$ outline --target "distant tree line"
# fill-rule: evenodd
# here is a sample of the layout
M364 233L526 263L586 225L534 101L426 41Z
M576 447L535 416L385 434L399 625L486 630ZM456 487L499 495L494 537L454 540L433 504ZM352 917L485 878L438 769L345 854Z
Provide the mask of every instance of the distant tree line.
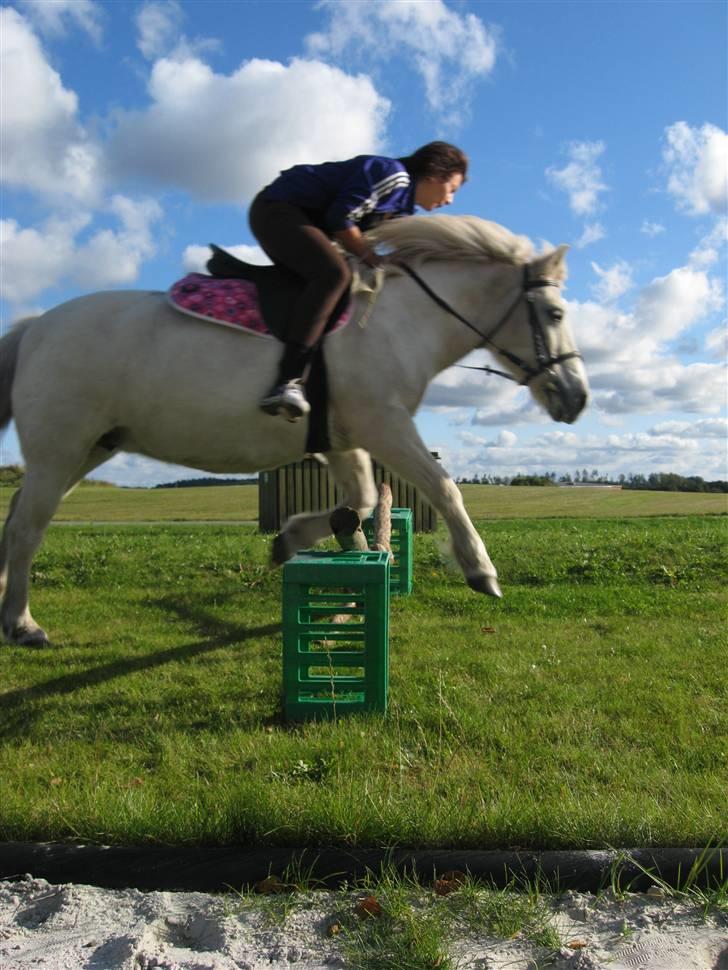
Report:
M7 487L17 487L21 485L25 469L17 465L9 465L7 466L0 466L0 485Z
M209 477L181 480L154 486L154 488L171 488L240 485L258 485L257 477L238 479L229 478L223 479ZM21 487L25 471L24 467L13 464L0 467L0 487ZM112 487L112 483L96 480L84 479L84 484L93 486Z
M21 487L25 472L25 468L19 465L11 464L12 465L0 466L0 487ZM96 480L84 479L84 484L89 485L103 487L111 487L112 483Z
M728 493L728 482L721 480L707 481L698 476L682 476L675 473L621 474L615 480L595 470L582 469L575 472L573 476L568 473L560 475L552 471L541 475L520 474L513 476L489 475L485 474L458 478L459 484L480 484L518 486L549 486L575 484L589 484L618 485L625 489L689 492ZM193 479L185 479L157 485L153 488L182 488L193 487L258 485L258 477L252 477L243 479L204 477ZM25 469L18 465L0 466L0 487L20 487ZM109 487L112 483L85 479L83 484L104 487Z
M223 479L211 477L179 480L174 482L159 484L153 487L157 489L197 487L224 486L257 485L258 480L257 476L253 478L238 479L228 478Z
M653 473L647 476L641 475L631 475L629 483L624 485L623 488L665 491L727 493L728 489L728 482L720 480L706 481L698 476L683 476L673 473Z
M584 469L575 471L573 476L568 473L560 475L552 471L541 475L528 475L520 474L515 476L477 475L470 478L461 477L456 480L462 484L481 484L519 486L527 485L546 486L577 484L617 485L625 489L664 491L728 493L728 482L722 480L706 481L699 476L684 476L674 473L631 474L627 475L621 474L615 479L601 474L595 469L591 471Z

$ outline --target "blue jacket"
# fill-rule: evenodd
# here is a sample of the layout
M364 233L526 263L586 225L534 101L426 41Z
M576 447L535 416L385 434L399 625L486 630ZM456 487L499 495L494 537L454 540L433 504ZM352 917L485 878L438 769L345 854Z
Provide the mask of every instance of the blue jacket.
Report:
M313 165L298 165L284 171L262 193L266 199L289 202L305 210L313 222L329 234L355 226L364 230L383 217L414 213L414 184L402 163L396 159L373 155L361 155L346 161L330 162Z

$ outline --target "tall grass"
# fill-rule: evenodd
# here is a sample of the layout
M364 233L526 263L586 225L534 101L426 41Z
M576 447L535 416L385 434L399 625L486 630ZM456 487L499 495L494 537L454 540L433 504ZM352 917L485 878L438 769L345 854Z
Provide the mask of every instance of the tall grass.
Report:
M715 844L726 834L725 558L726 520L715 516L611 520L501 520L482 527L506 594L502 602L473 595L441 555L444 534L415 537L415 593L392 602L390 708L388 714L304 725L284 724L280 712L280 573L267 569L271 539L239 526L68 527L51 530L33 570L33 609L54 640L49 648L0 647L0 838L220 844L258 843L483 847L564 847Z

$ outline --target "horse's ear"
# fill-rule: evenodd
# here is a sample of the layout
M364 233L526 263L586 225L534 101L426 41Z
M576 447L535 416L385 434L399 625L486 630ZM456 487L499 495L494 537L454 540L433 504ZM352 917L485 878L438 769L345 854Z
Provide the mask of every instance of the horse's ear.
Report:
M557 280L561 282L565 281L567 274L567 270L565 260L565 256L570 247L565 244L561 244L552 251L536 258L531 265L532 275Z

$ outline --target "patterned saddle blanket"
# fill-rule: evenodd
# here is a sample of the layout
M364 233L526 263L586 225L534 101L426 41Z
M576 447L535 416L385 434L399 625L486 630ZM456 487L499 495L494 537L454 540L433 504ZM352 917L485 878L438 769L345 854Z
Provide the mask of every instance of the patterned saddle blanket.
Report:
M211 274L191 273L174 283L168 292L167 297L172 306L186 314L211 322L263 337L284 339L286 322L302 287L301 280L273 266L254 266L236 259L213 245L213 256L206 266ZM335 311L327 329L327 334L342 327L349 321L349 295Z

